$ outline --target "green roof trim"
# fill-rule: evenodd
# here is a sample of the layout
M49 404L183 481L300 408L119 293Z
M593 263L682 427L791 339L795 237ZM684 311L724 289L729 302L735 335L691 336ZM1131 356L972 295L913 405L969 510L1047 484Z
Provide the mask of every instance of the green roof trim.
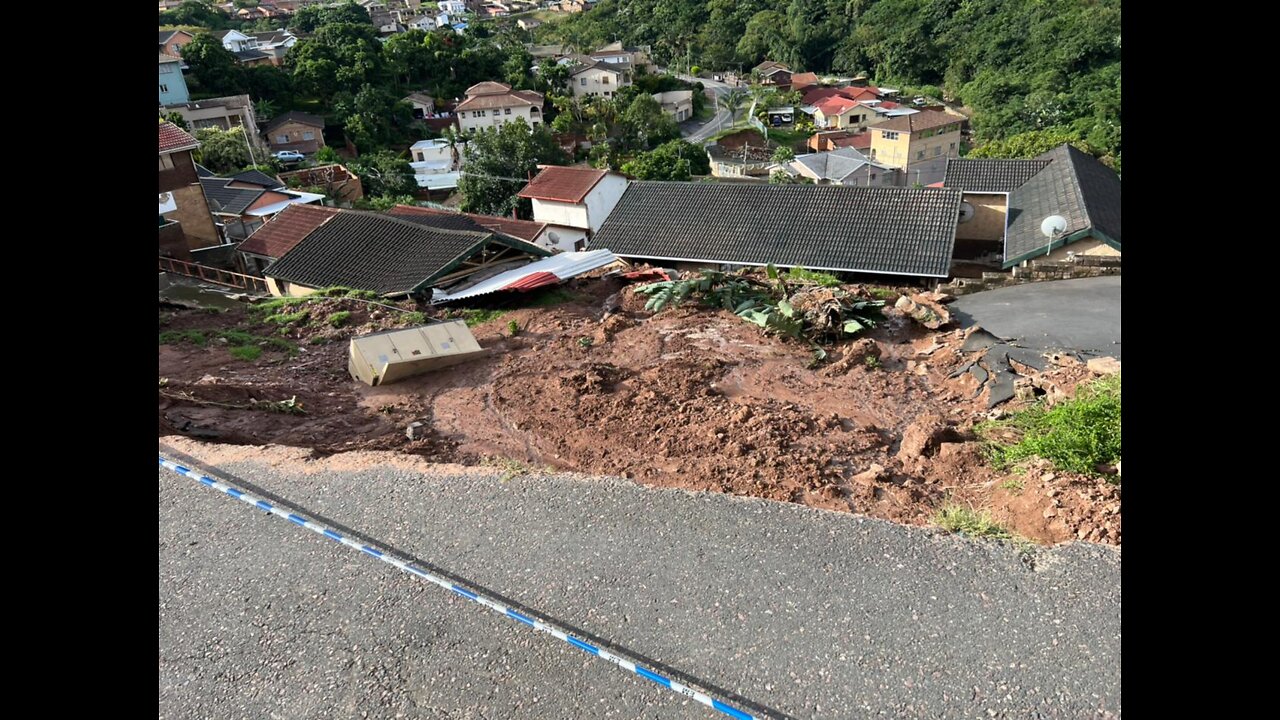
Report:
M1118 250L1120 245L1093 228L1088 227L1057 240L1033 251L1025 253L1003 262L1002 269L1008 269L1023 261L1051 254L1052 250L1060 248L1084 238L1092 236L1097 236L1107 244Z

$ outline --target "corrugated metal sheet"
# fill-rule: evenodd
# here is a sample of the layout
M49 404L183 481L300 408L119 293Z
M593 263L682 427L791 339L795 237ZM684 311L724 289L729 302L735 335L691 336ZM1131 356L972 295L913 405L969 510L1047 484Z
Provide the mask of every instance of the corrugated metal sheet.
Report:
M505 290L526 291L563 281L617 261L618 257L608 249L561 253L515 269L498 274L475 285L448 295L438 289L433 291L432 304L438 304Z

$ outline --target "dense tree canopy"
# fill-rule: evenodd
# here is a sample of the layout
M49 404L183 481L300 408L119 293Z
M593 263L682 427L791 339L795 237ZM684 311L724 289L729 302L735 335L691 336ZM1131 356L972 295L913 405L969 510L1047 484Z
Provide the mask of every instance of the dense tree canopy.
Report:
M692 175L706 175L710 173L710 162L704 149L680 139L676 139L663 144L652 151L640 153L632 160L622 165L622 171L640 180L672 180L676 181L689 180Z
M531 130L522 120L515 120L494 128L485 128L473 134L465 149L466 165L458 186L462 196L461 210L465 211L509 217L514 209L523 218L530 218L532 214L531 202L516 197L529 178L538 173L538 164L564 164L566 159L545 124Z
M236 173L251 163L251 159L246 137L242 127L236 127L226 131L216 127L199 129L196 133L196 139L202 144L194 154L197 162L216 173Z
M410 195L418 190L412 168L407 160L397 153L386 150L364 154L349 163L351 170L360 177L365 194L371 198L380 196L395 197Z

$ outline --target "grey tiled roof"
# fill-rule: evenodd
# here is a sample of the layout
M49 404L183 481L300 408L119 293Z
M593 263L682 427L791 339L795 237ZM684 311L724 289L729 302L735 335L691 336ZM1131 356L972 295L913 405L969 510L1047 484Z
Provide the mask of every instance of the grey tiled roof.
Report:
M245 61L269 58L271 56L261 50L253 49L237 51L232 53L239 61Z
M805 166L820 178L836 182L841 182L855 173L861 171L868 165L875 167L880 167L856 149L849 147L826 152L813 153L797 156L795 162Z
M265 127L263 132L269 132L283 124L289 122L295 122L316 127L323 129L325 126L325 121L323 117L299 111L290 111L273 118Z
M1049 239L1041 233L1041 222L1050 215L1060 215L1067 220L1066 236L1092 230L1105 235L1118 249L1121 241L1121 180L1115 173L1091 156L1065 144L1035 158L1052 162L1010 194L1004 260L1007 267L1046 251Z
M943 277L949 273L962 195L958 190L799 185L762 185L644 181L632 182L590 245L594 248L607 248L624 257L761 265L773 264L840 271Z
M453 263L478 252L498 239L486 230L475 231L448 229L459 225L439 223L435 226L381 214L355 211L343 211L308 235L265 271L269 276L310 287L344 286L374 291L385 295L407 293L424 286L447 271ZM541 257L549 252L529 244L504 238L500 242Z
M1049 164L1049 160L1041 159L981 159L949 158L943 186L976 193L995 192L999 193L1010 192L1020 187Z
M235 175L230 179L259 185L265 188L274 189L283 188L284 184L274 177L255 169L247 171Z
M238 215L242 214L264 191L259 189L232 188L227 186L231 178L203 177L199 180L211 211L215 213Z

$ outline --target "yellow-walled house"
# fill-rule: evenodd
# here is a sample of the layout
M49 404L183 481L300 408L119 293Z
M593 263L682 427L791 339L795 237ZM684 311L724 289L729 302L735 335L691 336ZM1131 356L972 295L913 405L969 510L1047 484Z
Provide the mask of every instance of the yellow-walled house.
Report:
M907 179L924 183L934 182L944 174L946 159L958 157L961 138L961 124L965 118L937 111L923 111L914 114L895 117L873 126L870 130L872 134L871 158L879 163L906 171L912 176ZM938 178L916 178L913 173L918 169L937 173Z

